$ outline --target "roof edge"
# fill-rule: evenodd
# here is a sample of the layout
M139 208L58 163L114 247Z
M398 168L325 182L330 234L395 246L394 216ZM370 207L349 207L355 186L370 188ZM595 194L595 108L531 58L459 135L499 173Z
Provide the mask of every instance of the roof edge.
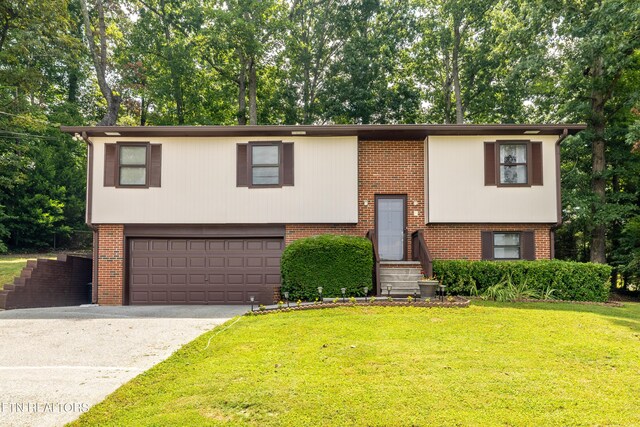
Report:
M60 126L61 131L70 134L81 134L86 131L87 136L121 136L126 137L145 136L192 136L196 137L217 136L357 136L363 139L383 139L388 140L423 139L431 135L510 135L521 134L533 137L537 135L561 135L566 131L568 135L573 135L586 128L586 124L425 124L375 124L371 125L278 125L214 126Z

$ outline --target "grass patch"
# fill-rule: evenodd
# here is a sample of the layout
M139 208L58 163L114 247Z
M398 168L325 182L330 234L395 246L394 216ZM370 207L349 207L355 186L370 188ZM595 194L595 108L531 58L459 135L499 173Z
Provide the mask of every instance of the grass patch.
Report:
M14 277L19 276L22 270L26 265L27 261L39 258L44 258L55 259L58 255L50 252L45 254L30 254L8 255L0 255L0 290L3 289L4 285L13 283Z
M225 330L234 320L199 337L165 361L126 384L72 425L257 425L387 426L392 425L640 425L640 412L635 401L640 392L640 303L621 307L479 302L466 309L358 307L288 313L242 318Z

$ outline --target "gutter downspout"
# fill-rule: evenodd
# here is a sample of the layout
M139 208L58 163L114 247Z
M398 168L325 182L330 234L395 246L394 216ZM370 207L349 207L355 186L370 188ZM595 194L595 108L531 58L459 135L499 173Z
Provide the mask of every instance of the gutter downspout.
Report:
M86 225L93 231L92 256L93 260L92 273L92 304L97 304L98 296L98 240L99 232L97 227L92 224L92 210L93 174L93 166L94 146L88 137L87 132L83 131L81 135L76 134L76 138L82 138L87 144L88 153L87 156L87 181L86 204Z
M560 145L564 139L568 136L568 130L566 127L555 143L556 174L556 189L557 211L557 222L551 227L550 234L550 257L551 259L555 258L555 232L562 224L562 210L561 187L561 168L560 149Z

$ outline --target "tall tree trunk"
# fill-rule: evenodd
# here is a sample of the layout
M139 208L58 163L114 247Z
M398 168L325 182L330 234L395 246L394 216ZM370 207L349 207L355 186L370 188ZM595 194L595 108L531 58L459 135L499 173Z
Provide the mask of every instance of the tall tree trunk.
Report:
M146 125L147 115L147 103L144 96L141 96L141 101L140 126L144 126Z
M451 63L447 46L443 42L442 47L443 61L443 65L445 76L442 85L443 106L444 110L444 124L451 124L451 106L452 108L451 97L452 82L451 71Z
M606 201L604 172L606 167L605 158L605 129L606 121L604 107L606 101L606 97L601 86L601 82L603 74L603 62L602 57L597 57L593 64L592 71L593 87L591 95L591 101L590 116L587 121L588 126L593 133L592 150L592 177L591 181L592 191L596 199L591 208L594 218L598 218L597 213L604 205ZM590 261L596 263L606 263L606 225L601 220L597 220L591 234L590 257Z
M254 58L251 58L249 62L249 125L257 125L257 80L255 60Z
M86 0L80 0L80 4L84 22L85 32L90 51L94 64L98 85L104 98L107 102L107 111L98 125L103 126L111 126L116 124L120 105L122 100L120 96L114 93L108 84L106 78L107 57L106 38L106 27L102 0L97 0L98 20L98 39L100 43L100 48L98 52L95 42L95 34L91 27L91 23L87 6Z
M172 83L172 94L176 107L176 113L178 124L183 126L184 122L184 104L183 91L181 85L179 73L176 69L175 58L174 60L173 50L171 46L171 38L170 24L166 18L165 1L162 0L160 5L162 14L162 22L166 43L166 55L169 67L171 81Z
M459 71L459 54L461 41L460 28L461 25L460 18L454 18L454 41L452 59L452 69L455 99L456 109L456 124L463 124L463 109L462 104Z
M79 75L78 77L79 72L78 68L74 66L69 67L68 82L68 88L67 101L70 103L76 103L77 99L77 95L79 86L78 79L79 81Z
M246 110L246 60L244 54L238 49L239 62L240 66L239 69L239 73L237 78L238 88L238 108L237 117L238 125L247 125Z

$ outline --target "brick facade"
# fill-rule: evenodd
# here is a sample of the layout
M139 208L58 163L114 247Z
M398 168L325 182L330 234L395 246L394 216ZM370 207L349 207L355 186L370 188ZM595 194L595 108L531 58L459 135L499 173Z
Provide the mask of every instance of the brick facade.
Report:
M425 228L425 240L433 259L458 259L481 260L481 231L534 231L536 259L551 259L551 246L550 241L551 226L547 224L428 224Z
M285 242L287 244L299 238L320 234L344 234L360 236L364 236L368 230L375 228L375 195L407 195L407 254L411 259L410 236L414 231L423 227L424 219L424 141L360 141L358 147L358 224L287 224Z
M124 268L125 264L124 237L124 225L98 225L98 252L97 256L98 268L98 303L101 305L122 305L124 301Z
M407 256L411 260L410 235L417 229L425 229L425 238L433 259L462 259L477 260L481 258L481 231L520 231L535 230L536 259L547 259L551 257L550 224L425 224L424 199L424 143L420 141L391 142L379 141L360 141L359 146L359 163L358 167L359 185L358 207L359 224L286 224L286 244L300 238L320 234L342 234L364 236L367 231L375 227L375 194L407 194Z

